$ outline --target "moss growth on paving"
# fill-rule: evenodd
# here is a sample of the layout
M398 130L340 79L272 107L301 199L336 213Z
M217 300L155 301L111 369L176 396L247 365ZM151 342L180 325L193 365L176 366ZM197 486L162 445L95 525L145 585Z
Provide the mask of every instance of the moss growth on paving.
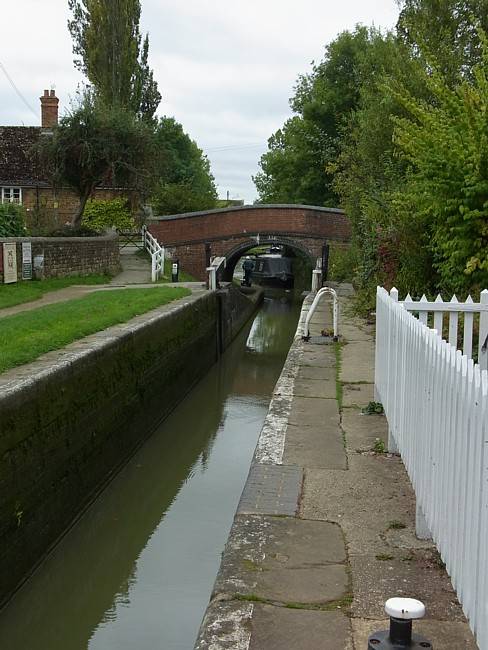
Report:
M264 604L291 609L318 611L334 611L338 609L347 610L351 605L353 601L353 596L349 593L345 594L342 598L328 602L318 603L283 602L282 602L263 597L253 593L250 594L234 594L233 599L238 601L259 603Z
M336 360L336 398L338 403L339 411L341 411L343 406L343 385L340 379L340 373L342 365L342 344L338 342L334 343L334 348Z
M88 275L86 276L74 276L41 280L24 281L5 285L0 285L0 309L1 309L36 300L40 298L46 293L54 291L75 285L95 285L108 283L111 278L109 275Z
M54 304L0 319L0 373L9 369L32 361L46 352L62 348L72 342L116 324L123 323L136 316L190 294L190 290L183 288L160 287L151 289L129 289L95 292L81 298Z

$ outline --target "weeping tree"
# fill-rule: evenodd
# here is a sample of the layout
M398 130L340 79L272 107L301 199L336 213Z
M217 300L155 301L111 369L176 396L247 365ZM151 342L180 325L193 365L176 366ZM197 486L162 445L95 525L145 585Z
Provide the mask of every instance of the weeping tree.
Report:
M72 218L71 226L75 229L80 227L85 205L97 186L123 187L142 196L147 194L153 182L153 172L156 156L156 148L153 125L138 119L130 112L123 108L117 107L109 108L93 99L93 95L86 92L73 110L61 119L51 135L42 137L38 148L41 162L48 171L54 187L68 187L74 190L79 197L80 203Z
M73 51L76 57L74 65L86 75L101 102L107 106L122 108L143 119L152 119L162 98L148 63L149 39L147 34L143 39L139 27L141 9L139 0L67 0L73 18L67 24L73 40Z

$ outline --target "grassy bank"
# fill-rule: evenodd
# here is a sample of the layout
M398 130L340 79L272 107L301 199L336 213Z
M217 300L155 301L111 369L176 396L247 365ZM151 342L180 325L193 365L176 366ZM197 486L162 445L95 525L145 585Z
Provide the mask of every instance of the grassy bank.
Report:
M159 287L152 289L128 289L108 291L98 291L78 299L46 306L30 311L0 319L0 372L4 372L10 368L30 362L46 352L59 349L74 341L116 324L126 322L135 316L190 294L190 291L184 288Z
M74 285L91 285L104 284L109 282L111 278L107 275L90 275L86 276L75 276L59 278L54 278L38 281L40 280L25 281L4 285L0 285L0 309L9 307L39 299L46 293L68 287Z

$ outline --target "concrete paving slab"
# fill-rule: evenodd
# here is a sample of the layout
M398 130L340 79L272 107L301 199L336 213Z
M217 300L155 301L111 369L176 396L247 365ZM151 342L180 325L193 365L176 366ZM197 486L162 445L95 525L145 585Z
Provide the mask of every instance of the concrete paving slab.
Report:
M352 649L352 638L350 621L342 612L309 611L276 607L269 605L256 604L252 620L252 629L249 650L323 650Z
M304 349L301 356L300 363L301 366L329 367L335 367L335 350L329 346L315 346L312 344L304 343Z
M308 521L295 518L239 515L235 519L224 553L223 560L214 588L214 596L221 594L252 596L283 603L320 604L340 599L348 590L348 577L344 563L346 559L344 540L340 529L337 525L326 522Z
M330 426L338 428L340 420L338 405L336 399L328 399L301 397L294 397L291 408L288 420L289 424L300 425L316 425L321 424L325 427Z
M335 366L331 365L326 367L320 366L316 366L300 365L297 375L297 380L306 380L310 379L314 380L333 381L335 382L336 376L336 371Z
M272 570L264 569L253 592L260 597L292 606L298 604L314 606L341 599L347 593L349 581L348 575L344 565L331 564L331 565L297 567L292 570L285 568L276 568Z
M374 347L370 344L365 344L361 342L350 342L342 348L342 361L339 378L343 383L360 382L374 383Z
M375 442L378 438L383 441L386 447L388 436L388 424L385 415L363 415L360 410L351 408L343 409L341 423L345 435L347 451L352 453L358 450L366 451L372 449Z
M389 597L400 596L416 598L425 603L431 618L447 621L464 621L464 615L444 569L434 562L428 552L418 550L410 560L396 558L388 561L380 561L375 556L365 555L350 557L354 598L351 609L352 616L363 618L381 618L384 614L384 604Z
M347 314L342 314L342 318L340 321L340 333L346 342L365 342L374 344L375 336L374 326L366 325L363 321L347 316Z
M404 527L414 528L415 512L415 498L405 471L399 458L354 455L349 457L349 471L345 472L307 468L305 472L304 491L301 502L301 514L306 518L333 521L340 524L346 537L349 555L376 554L396 555L398 551L394 546L395 539L386 536L393 522L400 522Z
M329 380L323 379L318 380L314 379L296 379L294 385L294 395L298 397L327 398L332 399L336 399L336 382L335 377Z
M339 428L327 429L319 425L307 426L288 425L286 432L285 447L283 461L287 464L295 464L302 467L313 468L340 469L344 471L347 467L347 461L342 434Z
M473 638L468 625L464 622L455 622L428 620L429 612L427 612L427 618L421 621L416 622L414 626L414 631L422 635L432 643L435 650L449 649L450 650L477 650L478 647ZM361 650L366 650L369 636L375 632L389 629L389 621L385 619L381 620L368 620L355 618L351 620L353 634L354 648Z
M343 384L343 394L342 403L343 407L357 407L361 408L367 406L369 402L374 401L374 385L369 383L362 384Z

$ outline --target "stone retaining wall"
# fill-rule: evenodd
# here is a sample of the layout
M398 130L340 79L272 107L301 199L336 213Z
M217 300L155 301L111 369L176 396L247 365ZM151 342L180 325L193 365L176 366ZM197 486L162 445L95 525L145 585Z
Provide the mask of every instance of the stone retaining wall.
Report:
M114 472L207 371L217 359L220 345L225 347L255 310L262 294L258 293L248 300L231 286L218 294L209 292L186 298L74 343L62 350L46 354L37 361L0 375L0 602L7 598L85 507L89 504Z
M0 238L0 282L3 282L3 242L16 242L18 278L20 282L22 276L22 242L32 242L32 257L40 256L44 257L44 267L41 276L45 278L95 274L115 274L120 269L120 263L118 237L114 234L100 237L42 237L20 238Z

